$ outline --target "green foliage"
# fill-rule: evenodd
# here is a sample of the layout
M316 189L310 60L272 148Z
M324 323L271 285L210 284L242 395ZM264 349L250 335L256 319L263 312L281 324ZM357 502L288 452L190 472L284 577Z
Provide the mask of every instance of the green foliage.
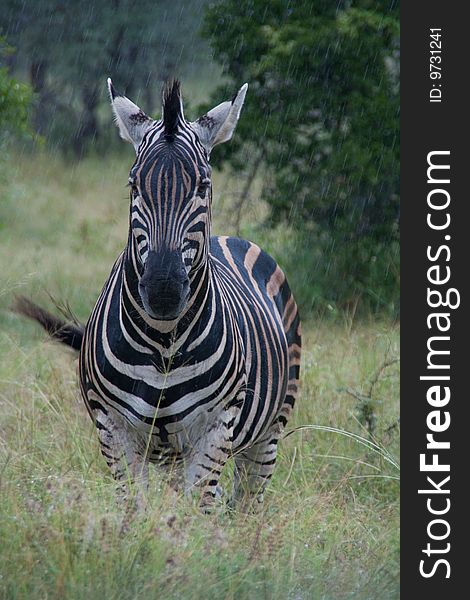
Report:
M106 148L111 135L116 138L115 131L110 129L110 111L103 112L105 124L103 128L100 106L106 101L106 77L111 76L118 90L141 102L149 112L158 107L162 81L177 74L185 75L196 67L204 68L211 60L207 47L197 34L201 21L203 0L187 3L182 0L117 0L105 2L90 2L86 0L40 0L26 3L21 0L4 0L0 14L0 30L18 50L10 62L11 69L30 81L36 94L34 121L35 129L45 136L48 142L81 156L92 146L99 150Z
M288 223L294 228L312 256L308 269L312 280L323 287L317 305L320 309L329 303L341 308L362 300L362 305L373 310L396 310L398 289L398 195L399 191L398 94L398 8L395 2L365 0L330 2L322 0L291 2L277 0L267 3L260 0L222 0L207 10L204 32L210 37L215 54L222 64L232 90L246 80L251 84L235 141L214 154L214 160L228 161L234 170L242 170L261 159L264 186L262 196L269 204L271 224ZM307 294L300 298L304 306L311 304ZM316 253L324 255L323 263L316 261ZM222 91L218 90L213 99L221 98Z
M7 68L0 65L0 145L8 135L15 134L25 135L30 134L29 113L32 97L32 92L29 85L17 81L9 75ZM0 60L14 50L6 44L4 40L0 36Z

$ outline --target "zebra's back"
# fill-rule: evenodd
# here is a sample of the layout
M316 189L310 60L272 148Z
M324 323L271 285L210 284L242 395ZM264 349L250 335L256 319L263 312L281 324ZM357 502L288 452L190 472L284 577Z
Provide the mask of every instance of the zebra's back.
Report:
M300 322L297 307L284 274L273 258L252 242L232 237L212 237L211 242L211 255L216 267L215 272L218 279L224 282L228 300L237 319L245 350L247 378L247 393L238 425L235 430L234 447L242 447L255 441L277 418L284 426L289 417L298 392L301 341Z

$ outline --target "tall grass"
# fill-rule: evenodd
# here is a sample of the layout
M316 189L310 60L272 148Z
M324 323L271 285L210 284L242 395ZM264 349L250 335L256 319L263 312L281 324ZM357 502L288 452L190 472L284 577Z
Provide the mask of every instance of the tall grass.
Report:
M14 292L20 291L49 304L46 289L57 299L66 299L80 318L86 319L114 259L126 241L128 201L125 186L131 155L128 160L110 158L66 166L58 157L18 155L9 163L0 208L0 359L0 598L107 599L163 598L192 599L392 600L398 598L398 364L382 370L380 365L398 354L398 329L387 322L305 321L301 397L280 449L277 469L266 495L265 507L260 515L229 513L220 505L211 516L201 516L193 500L175 494L152 469L147 511L122 532L123 515L114 500L114 484L101 457L94 429L77 392L75 355L47 340L32 324L24 322L7 310ZM214 175L216 233L229 233L230 197L237 184L220 173ZM358 416L360 394L369 395L375 418L375 429L370 432ZM258 201L247 209L242 230L247 231L264 210ZM230 486L230 467L224 477L225 486ZM276 257L282 263L282 247Z

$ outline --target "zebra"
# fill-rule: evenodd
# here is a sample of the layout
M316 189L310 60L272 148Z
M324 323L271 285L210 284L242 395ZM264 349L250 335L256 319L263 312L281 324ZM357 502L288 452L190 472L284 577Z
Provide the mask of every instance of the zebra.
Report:
M101 451L115 479L126 489L148 489L148 463L156 463L171 473L175 483L187 493L197 491L201 508L210 510L217 498L219 477L230 456L234 458L234 476L231 503L259 507L275 466L278 443L298 396L301 342L300 321L297 306L282 270L270 256L253 243L233 237L211 237L211 212L212 194L210 156L213 147L231 139L245 99L247 84L242 86L231 101L223 102L195 121L185 120L179 80L168 82L164 88L161 120L153 120L128 98L117 92L108 78L109 97L120 136L133 145L137 156L129 174L130 199L129 228L126 246L115 262L85 327L59 318L24 297L17 298L16 311L39 322L52 336L79 351L79 380L82 397L97 430Z

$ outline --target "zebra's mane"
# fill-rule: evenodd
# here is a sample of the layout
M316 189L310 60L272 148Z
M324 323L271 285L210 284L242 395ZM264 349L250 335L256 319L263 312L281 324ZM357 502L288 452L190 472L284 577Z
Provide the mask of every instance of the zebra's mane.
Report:
M166 82L163 94L163 118L165 138L166 137L168 141L173 141L175 135L177 131L179 118L182 117L182 110L180 88L180 84L179 80L176 79Z

